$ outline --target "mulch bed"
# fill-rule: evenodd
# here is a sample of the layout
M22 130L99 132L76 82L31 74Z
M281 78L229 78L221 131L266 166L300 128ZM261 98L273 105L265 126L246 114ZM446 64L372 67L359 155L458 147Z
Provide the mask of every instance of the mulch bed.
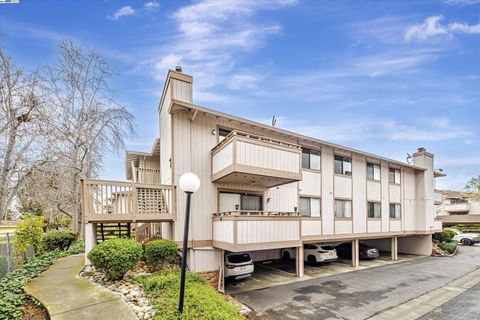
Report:
M46 310L40 303L36 303L33 299L29 298L26 302L24 306L22 318L20 319L25 320L49 320L50 318L47 311Z

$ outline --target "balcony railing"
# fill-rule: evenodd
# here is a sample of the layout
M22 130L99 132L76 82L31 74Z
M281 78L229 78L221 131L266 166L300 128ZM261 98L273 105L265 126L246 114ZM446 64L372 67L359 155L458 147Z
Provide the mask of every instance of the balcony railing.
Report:
M458 214L467 213L470 211L470 205L467 203L457 203L455 204L445 204L445 211L452 213Z
M228 136L212 149L212 182L236 183L254 185L265 187L271 187L301 180L302 176L300 168L301 152L301 147L298 145L271 138L246 133L239 131L232 131Z
M159 185L141 184L129 182L108 181L102 180L82 180L82 209L85 222L143 222L170 221L174 219L175 210L174 191L174 187L170 185Z
M160 184L160 170L158 169L135 167L135 173L134 182L145 184Z
M235 252L247 250L264 249L270 249L299 246L301 242L301 235L300 231L301 217L298 212L274 212L252 211L232 211L213 214L213 245L218 248Z

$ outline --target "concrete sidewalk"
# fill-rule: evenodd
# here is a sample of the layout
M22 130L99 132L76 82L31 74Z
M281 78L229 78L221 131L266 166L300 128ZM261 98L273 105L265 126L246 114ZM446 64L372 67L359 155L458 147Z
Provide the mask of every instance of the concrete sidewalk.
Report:
M92 283L88 280L77 277L78 273L82 270L84 263L84 254L63 258L58 261L38 277L29 282L25 289L27 293L42 303L48 311L51 320L66 320L105 319L128 320L138 319L134 312L120 296L107 289Z

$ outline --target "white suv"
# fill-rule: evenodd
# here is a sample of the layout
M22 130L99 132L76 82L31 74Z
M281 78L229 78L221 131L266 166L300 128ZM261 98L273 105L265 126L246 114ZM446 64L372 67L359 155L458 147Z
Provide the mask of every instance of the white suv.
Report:
M449 230L454 232L455 234L453 240L457 241L458 243L462 243L463 245L470 246L475 244L476 243L480 243L480 234L476 233L463 233L460 231L456 229L450 228L446 228L443 230Z
M248 253L230 253L225 253L225 277L233 279L243 279L248 277L252 275L254 271L254 264Z
M338 258L336 250L332 245L318 244L304 244L304 260L308 262L311 266L319 262L327 262L339 259ZM282 258L286 260L295 259L296 255L296 248L289 248L283 249L281 251Z

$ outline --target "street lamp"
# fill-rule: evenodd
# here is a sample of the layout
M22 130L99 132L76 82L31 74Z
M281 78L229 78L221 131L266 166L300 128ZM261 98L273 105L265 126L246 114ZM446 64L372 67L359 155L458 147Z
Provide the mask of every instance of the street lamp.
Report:
M195 174L191 173L185 173L180 177L179 181L179 185L180 189L186 193L186 206L185 213L184 232L183 247L183 251L181 271L180 293L178 310L181 314L183 311L184 301L185 281L185 277L186 269L188 236L190 215L190 211L191 195L199 189L200 185L200 180Z

